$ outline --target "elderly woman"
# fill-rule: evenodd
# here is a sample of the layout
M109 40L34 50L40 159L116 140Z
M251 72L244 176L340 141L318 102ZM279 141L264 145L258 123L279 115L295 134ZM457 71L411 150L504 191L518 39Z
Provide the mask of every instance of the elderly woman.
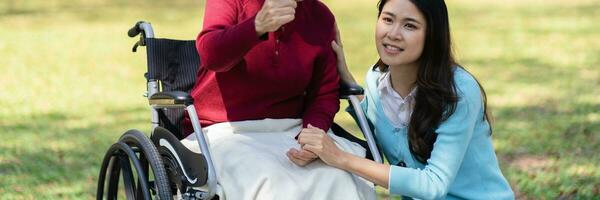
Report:
M203 28L196 41L202 65L197 75L197 81L191 93L195 100L194 104L198 112L198 117L209 139L220 187L219 197L231 199L365 199L374 198L372 184L344 171L326 165L320 161L312 162L318 157L309 151L295 151L293 161L288 160L285 153L291 148L301 149L295 138L302 129L310 125L322 130L329 130L335 114L339 110L338 89L339 79L336 68L336 56L331 47L331 42L335 39L334 16L324 4L315 0L207 0ZM344 139L332 136L344 151L364 157L364 149ZM198 151L194 137L189 136L181 142L191 149Z

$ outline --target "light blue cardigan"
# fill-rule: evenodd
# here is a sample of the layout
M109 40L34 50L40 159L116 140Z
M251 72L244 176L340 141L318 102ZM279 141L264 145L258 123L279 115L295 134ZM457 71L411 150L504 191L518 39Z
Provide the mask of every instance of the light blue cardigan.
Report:
M455 112L436 129L438 136L426 165L417 161L410 152L408 143L407 128L397 128L393 127L383 112L377 88L379 76L383 73L376 70L369 70L366 77L366 84L365 97L361 103L362 108L371 124L379 147L391 165L389 188L391 194L421 199L514 199L514 195L508 183L501 173L493 147L488 123L484 118L481 93L477 82L470 74L460 67L456 67L454 71L454 79L458 95L458 100ZM407 167L401 167L394 164L404 162ZM347 110L353 114L352 108Z

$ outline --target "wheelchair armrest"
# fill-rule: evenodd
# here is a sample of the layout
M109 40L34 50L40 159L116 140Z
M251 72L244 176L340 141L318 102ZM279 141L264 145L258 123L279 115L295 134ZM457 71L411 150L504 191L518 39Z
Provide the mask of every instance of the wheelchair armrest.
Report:
M193 99L188 93L180 91L171 91L167 92L160 92L156 93L149 97L149 104L154 107L177 107L188 106L193 104Z
M363 95L364 93L364 89L360 86L356 84L352 83L343 82L341 83L340 84L340 97L343 99L348 99L348 96L355 95Z

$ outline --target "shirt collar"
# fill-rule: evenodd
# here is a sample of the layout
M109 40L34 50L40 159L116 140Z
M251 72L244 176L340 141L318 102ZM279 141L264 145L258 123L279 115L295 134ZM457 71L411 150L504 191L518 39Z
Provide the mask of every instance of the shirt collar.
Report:
M416 94L417 87L416 86L412 88L411 92L404 98L401 97L393 88L391 84L391 76L389 71L387 71L382 74L378 79L378 84L377 88L380 94L392 95L391 96L391 97L404 101L406 101L410 99L414 99L414 98Z

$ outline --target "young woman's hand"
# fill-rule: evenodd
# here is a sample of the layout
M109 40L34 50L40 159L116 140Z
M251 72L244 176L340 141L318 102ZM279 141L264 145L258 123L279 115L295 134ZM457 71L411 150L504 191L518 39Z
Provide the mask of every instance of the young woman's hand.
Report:
M343 83L352 84L356 84L356 82L348 69L346 62L344 53L343 49L343 45L341 39L340 33L336 23L334 26L336 32L336 36L335 40L331 42L332 48L336 54L337 60L337 67L339 75L343 82Z
M308 127L301 132L298 138L298 142L302 145L302 150L306 150L314 153L319 156L322 161L329 165L340 168L344 163L347 159L347 153L339 149L330 136L329 136L322 130L309 124Z

